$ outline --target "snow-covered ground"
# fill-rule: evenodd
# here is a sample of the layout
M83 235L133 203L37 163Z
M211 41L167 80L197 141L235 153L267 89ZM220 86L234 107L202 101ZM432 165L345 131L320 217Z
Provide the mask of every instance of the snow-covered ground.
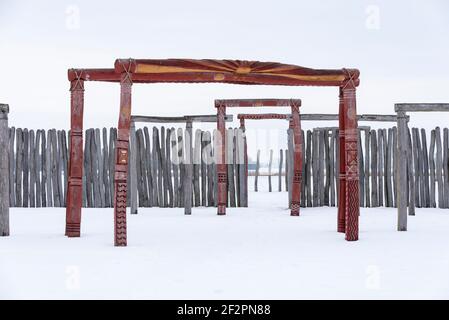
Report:
M336 232L336 208L303 209L300 217L291 217L285 208L286 193L250 192L250 208L228 209L227 216L217 216L213 208L194 209L192 216L183 216L183 209L141 209L138 215L128 216L128 247L117 248L113 247L113 228L112 209L88 209L83 211L82 238L70 239L64 237L64 209L11 209L11 237L0 239L0 298L59 298L63 299L98 298L199 299L273 299L353 298L357 299L374 298L449 298L449 210L417 209L417 216L409 218L409 232L396 232L396 211L392 209L361 209L360 240L356 242L346 242L343 235Z

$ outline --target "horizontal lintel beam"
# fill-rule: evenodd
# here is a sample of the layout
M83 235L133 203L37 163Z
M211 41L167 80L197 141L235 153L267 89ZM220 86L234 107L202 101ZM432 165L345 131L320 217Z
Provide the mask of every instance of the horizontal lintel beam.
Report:
M398 103L400 104L395 104L395 111L398 112L449 112L449 103Z
M238 119L251 120L268 120L272 119L289 120L292 118L292 114L284 114L270 113L267 113L263 114L238 114L237 117Z
M397 116L395 115L381 115L367 114L357 115L358 121L381 122L396 122L397 120ZM336 121L340 118L338 114L301 114L300 117L302 121ZM407 121L410 120L408 116Z
M301 106L301 99L271 99L223 99L215 100L215 106L217 107L221 106L228 107L282 107Z
M315 130L319 130L330 131L339 130L339 127L316 127L312 129ZM358 130L366 131L367 130L371 130L371 127L369 126L358 126Z
M199 122L210 122L214 123L217 122L217 115L191 115L175 117L169 117L151 116L131 115L131 121L136 122L159 123L176 123ZM225 118L225 122L233 122L233 116L228 114Z

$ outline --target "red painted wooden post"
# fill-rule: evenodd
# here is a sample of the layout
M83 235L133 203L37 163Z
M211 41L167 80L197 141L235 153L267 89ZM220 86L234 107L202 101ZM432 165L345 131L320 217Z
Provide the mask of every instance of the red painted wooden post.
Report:
M359 220L359 182L358 149L358 129L356 105L356 85L353 79L358 79L359 71L349 69L345 71L347 75L346 81L342 84L344 106L345 144L346 184L346 200L345 223L345 239L348 241L354 241L358 240Z
M290 125L293 126L294 140L294 155L293 172L292 195L291 212L291 216L299 216L300 212L300 194L301 190L302 170L302 142L300 120L299 111L300 103L295 103L292 99L291 105L292 119Z
M67 195L66 214L66 220L65 235L69 237L80 237L81 212L82 202L82 187L83 165L83 116L84 94L84 85L83 70L69 70L69 79L71 83L70 89L71 93L71 124L70 145L69 172Z
M340 86L339 95L339 148L340 152L339 155L339 186L338 209L338 214L337 231L341 233L345 233L345 222L346 200L346 176L345 149L345 110L343 96L343 91Z
M127 200L127 180L128 162L129 154L128 154L130 126L131 122L131 107L132 85L132 73L135 68L134 60L122 60L118 61L118 67L121 72L121 77L120 86L121 90L120 101L120 114L118 124L118 129L116 147L115 181L114 208L114 242L115 246L127 246L126 204Z
M217 215L226 215L227 189L227 169L225 160L226 150L226 131L225 124L226 108L224 104L216 104L217 112L217 119L218 139L217 143L216 150L218 154L215 159L217 163L218 188L217 193L218 200Z

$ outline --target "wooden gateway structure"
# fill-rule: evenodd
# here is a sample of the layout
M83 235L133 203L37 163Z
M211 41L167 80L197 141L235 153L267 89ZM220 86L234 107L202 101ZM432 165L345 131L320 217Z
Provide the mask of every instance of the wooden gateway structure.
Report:
M292 186L290 196L291 194L291 199L289 199L289 206L292 216L299 216L300 206L302 170L303 149L302 142L299 109L301 105L301 100L297 99L257 99L253 100L218 100L215 105L230 105L236 107L247 106L262 106L291 107L291 114L268 113L262 114L238 114L237 117L240 121L240 127L244 133L245 129L245 120L271 120L276 119L289 121L289 129L293 129L293 139L294 143L293 150L293 180L288 182ZM244 157L244 163L246 175L245 178L245 184L243 187L247 189L248 185L247 179L248 175L248 163L246 138L244 141L244 148L245 152Z
M237 117L240 121L240 126L241 130L245 131L245 120L273 120L271 119L285 120L289 120L288 141L288 151L293 151L285 158L291 168L293 168L292 172L295 173L295 166L298 171L297 176L299 176L299 181L294 181L293 176L286 174L286 187L289 196L288 201L289 208L292 209L292 189L291 187L293 183L299 183L299 195L295 195L297 201L296 205L301 206L301 187L303 175L304 144L303 146L304 139L299 120L299 129L295 130L295 127L293 119L293 112L290 114L268 113L264 114L238 114ZM244 163L246 170L246 177L245 186L247 189L248 165L246 137L245 136L244 146L245 152ZM258 150L257 157L255 188L256 193L258 190L257 184L259 171L259 163L260 150ZM281 181L282 151L281 154L279 175L279 191L281 191ZM299 160L298 162L295 158L295 150L300 151ZM294 140L299 135L299 142L298 146L294 145ZM295 216L299 215L299 207L298 212L291 210L291 215ZM271 177L269 172L269 189L271 193ZM271 170L272 156L272 151L270 154L270 163L269 170ZM297 103L299 107L301 103L299 99ZM291 132L293 132L293 137L291 136Z
M84 85L86 81L103 81L120 83L120 107L116 151L114 210L115 246L127 246L126 215L126 208L128 153L131 117L132 84L137 83L224 83L244 85L322 86L334 86L339 88L339 128L340 158L340 186L338 216L338 232L346 232L346 240L353 241L358 239L358 218L359 214L358 181L356 88L359 84L359 71L355 69L312 69L293 65L270 62L231 60L155 59L117 59L113 69L69 69L68 78L71 83L71 122L70 155L66 218L66 235L70 237L79 237L81 220L83 153L82 142L84 95ZM225 204L222 200L217 213L224 213ZM220 176L219 183L224 184L223 180ZM222 112L226 108L219 108Z

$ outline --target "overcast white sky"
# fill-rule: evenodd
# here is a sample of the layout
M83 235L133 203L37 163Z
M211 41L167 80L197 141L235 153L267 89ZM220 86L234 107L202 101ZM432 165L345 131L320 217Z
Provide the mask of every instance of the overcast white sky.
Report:
M73 67L112 67L116 58L225 58L283 62L315 68L355 67L361 70L361 84L358 91L358 113L392 113L394 102L449 102L449 1L372 1L357 0L335 1L220 1L91 1L86 0L58 1L0 0L0 102L11 104L10 125L32 128L69 128L69 84L67 80L67 69ZM217 98L255 98L260 97L299 98L303 100L302 113L337 113L337 88L271 87L263 86L151 84L134 86L133 114L170 115L214 113L213 100ZM117 84L87 83L85 98L85 126L116 126L119 100L119 88ZM448 117L421 117L432 124L440 119L443 126ZM423 124L415 116L412 124Z

